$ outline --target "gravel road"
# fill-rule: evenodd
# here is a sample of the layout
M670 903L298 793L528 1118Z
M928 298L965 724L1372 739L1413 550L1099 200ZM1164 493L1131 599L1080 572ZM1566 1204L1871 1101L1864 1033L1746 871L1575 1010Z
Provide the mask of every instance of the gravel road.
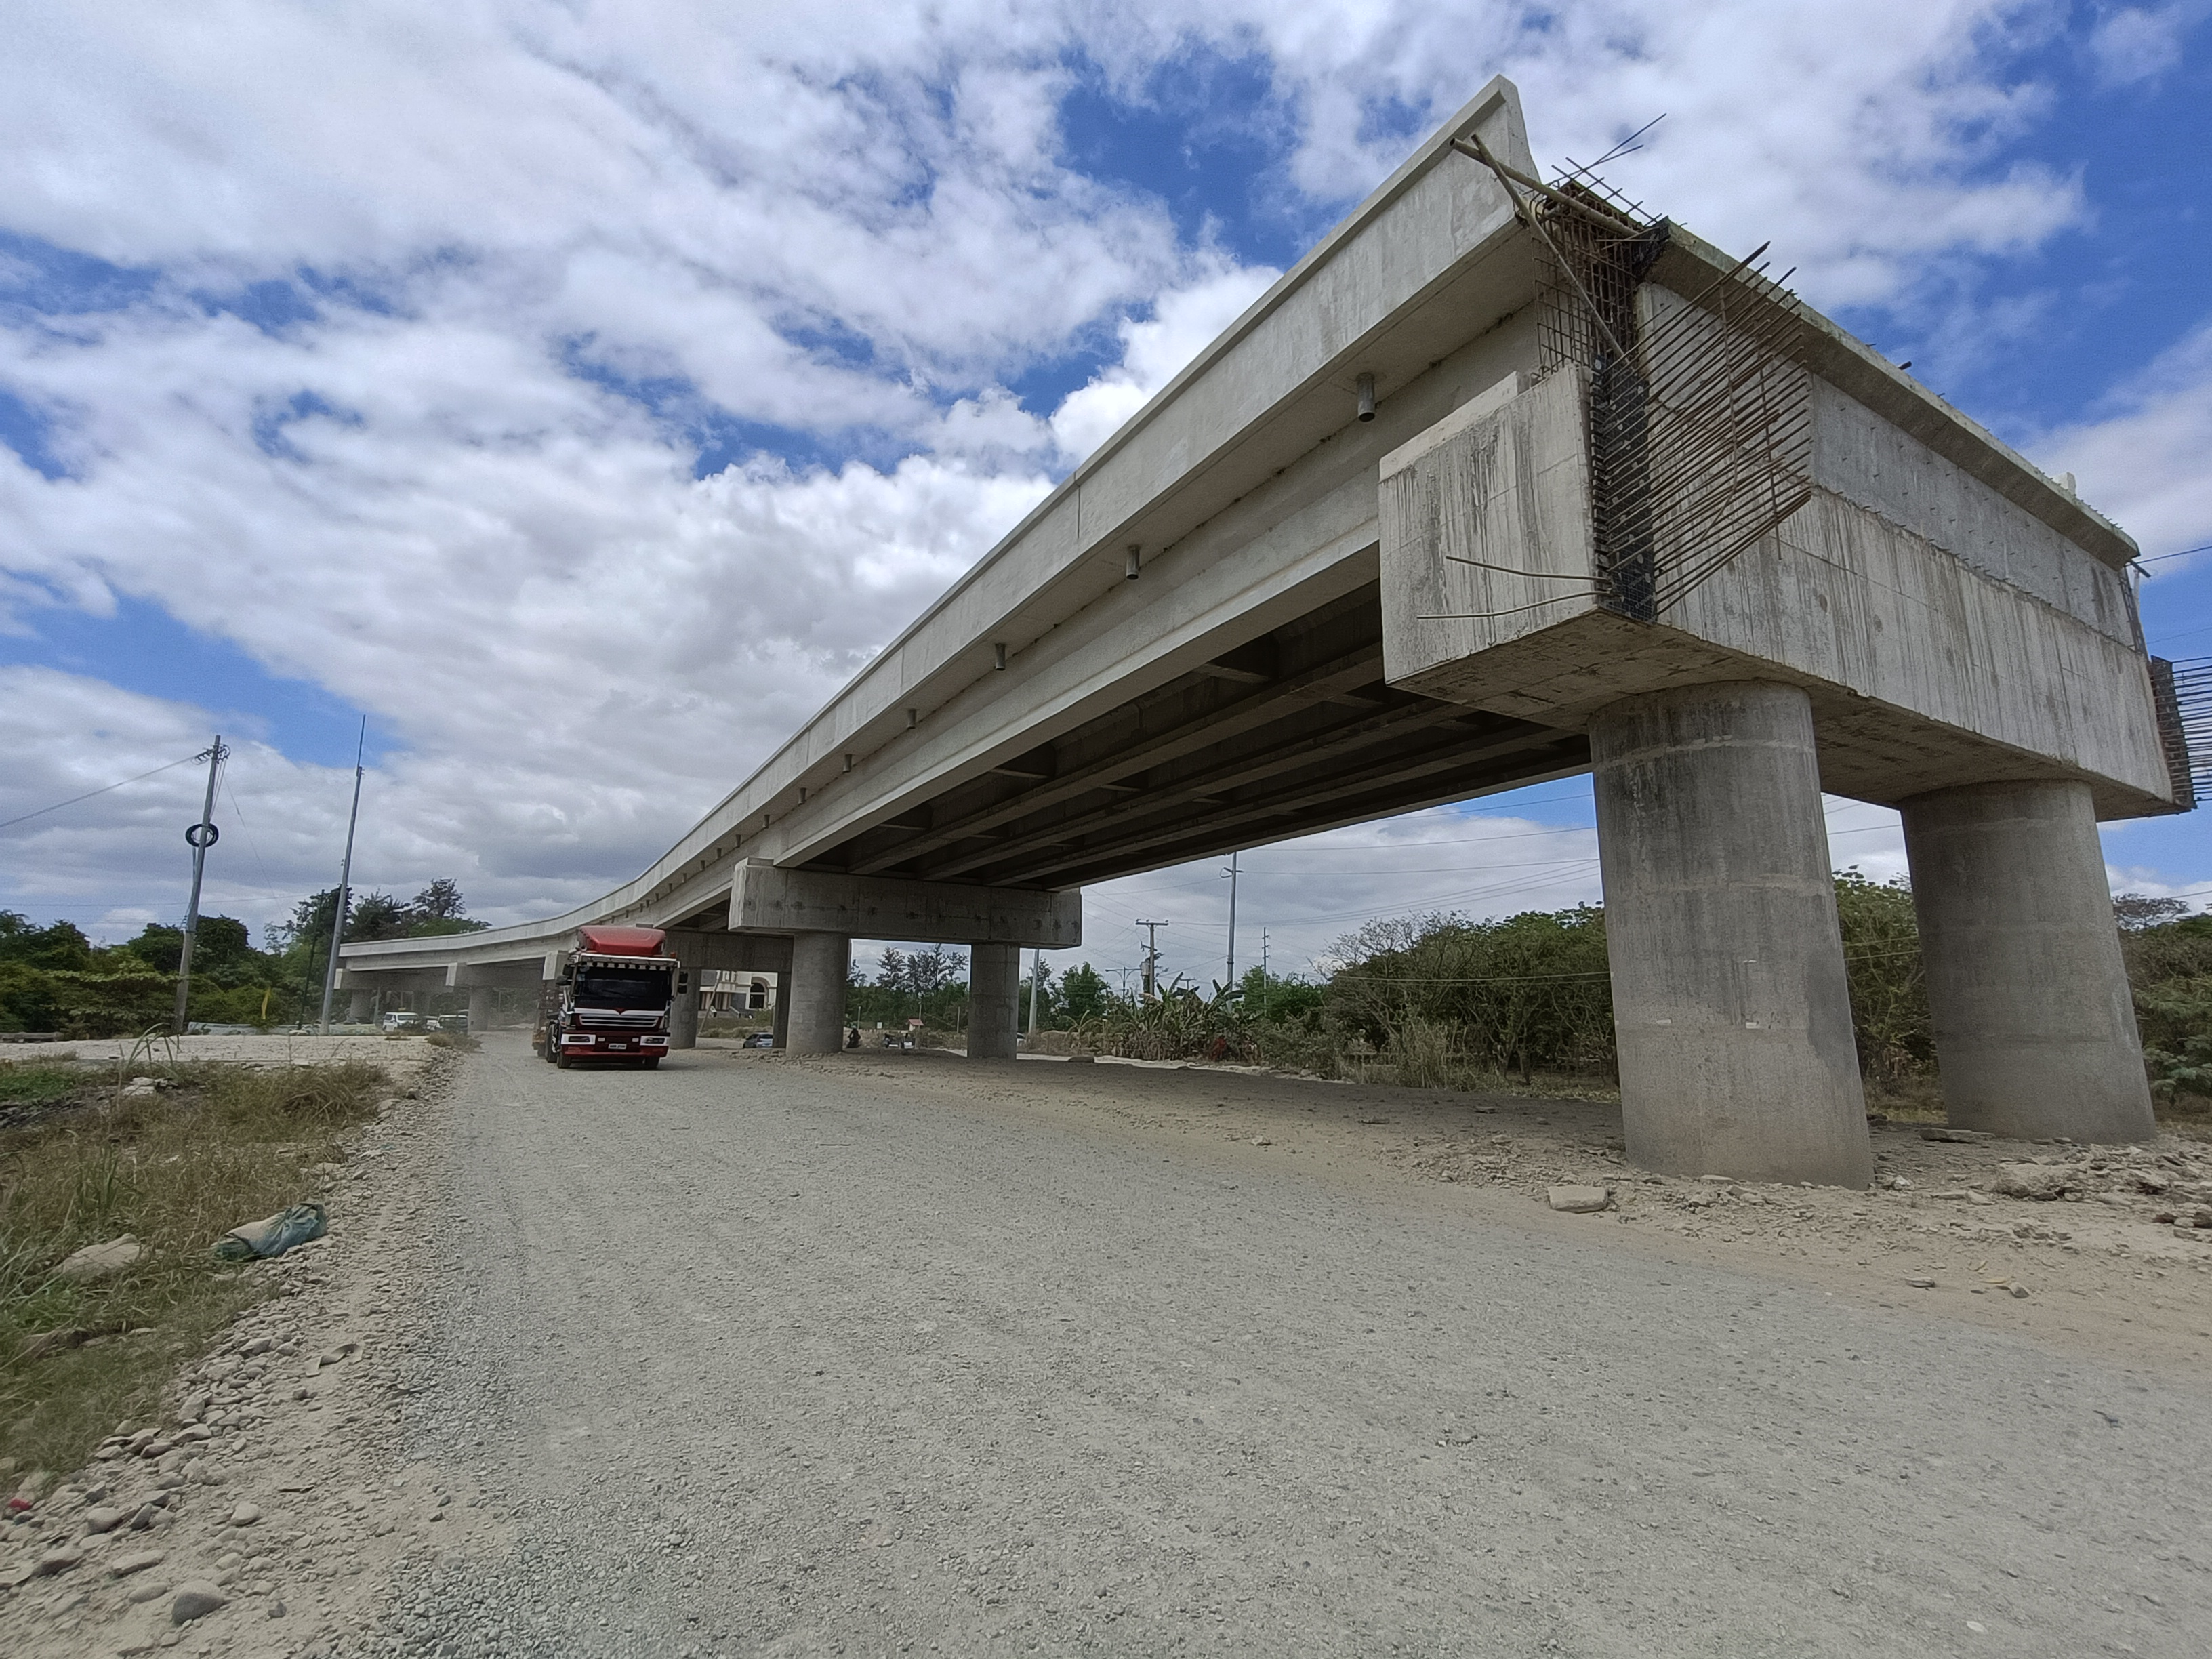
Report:
M497 1550L453 1554L405 1579L372 1650L482 1654L2005 1655L2198 1654L2212 1622L2212 1424L2202 1370L2104 1361L1919 1310L1863 1305L1781 1276L1656 1257L1595 1218L1573 1234L1511 1197L1221 1137L1202 1146L1082 1103L1119 1068L1063 1069L1049 1101L1003 1084L1045 1063L967 1071L959 1059L690 1053L648 1074L550 1069L501 1036L471 1061L452 1108L429 1341L405 1425L415 1452L468 1479L501 1519Z

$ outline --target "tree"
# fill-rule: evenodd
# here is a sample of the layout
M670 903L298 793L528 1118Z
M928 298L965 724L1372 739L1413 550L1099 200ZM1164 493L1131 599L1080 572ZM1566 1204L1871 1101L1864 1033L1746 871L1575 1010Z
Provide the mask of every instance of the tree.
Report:
M2124 931L2137 932L2175 921L2190 912L2186 902L2172 897L2157 897L2130 892L2116 896L2112 901L2116 921Z
M1059 984L1060 1004L1065 1018L1073 1026L1104 1013L1112 994L1104 979L1086 961L1079 967L1061 974Z
M18 963L33 968L86 971L94 967L92 946L75 924L59 921L43 927L33 927L24 915L9 911L0 911L0 961Z
M460 921L465 915L465 906L457 883L451 878L441 878L434 880L410 902L407 908L417 919L438 921Z

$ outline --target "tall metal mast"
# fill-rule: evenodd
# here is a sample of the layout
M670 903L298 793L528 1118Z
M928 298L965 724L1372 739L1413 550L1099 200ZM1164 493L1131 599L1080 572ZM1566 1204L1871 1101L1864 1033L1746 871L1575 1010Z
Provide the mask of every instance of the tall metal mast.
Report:
M355 786L331 933L327 951L319 1022L320 1035L328 1036L338 954L349 907L349 878L362 788L366 722L364 715L358 737Z
M190 900L183 934L173 1025L173 1033L181 1036L186 1031L190 971L196 939L206 852L219 838L219 832L210 821L220 765L228 754L218 732L204 757L210 763L203 811L198 822L186 829L185 838L193 849L193 871Z
M1236 955L1237 907L1239 853L1232 852L1231 863L1226 873L1231 884L1228 920L1228 933L1225 992L1234 994L1237 985L1235 967Z

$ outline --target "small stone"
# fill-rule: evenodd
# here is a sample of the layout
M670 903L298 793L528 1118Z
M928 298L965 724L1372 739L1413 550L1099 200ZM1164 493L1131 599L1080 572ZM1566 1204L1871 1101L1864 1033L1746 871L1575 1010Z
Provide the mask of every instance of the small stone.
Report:
M142 1581L127 1593L125 1599L129 1604L140 1605L160 1599L169 1592L170 1587L167 1582L159 1580Z
M1927 1289L1936 1287L1936 1280L1932 1277L1917 1276L1909 1279L1905 1281L1909 1287Z
M57 1277L73 1282L84 1282L110 1276L132 1267L146 1255L145 1248L132 1236L124 1235L115 1239L84 1246L64 1259L54 1270Z
M1565 1184L1550 1187L1547 1201L1553 1211L1571 1213L1592 1213L1603 1211L1610 1203L1610 1194L1605 1188L1589 1185Z
M166 1559L164 1552L155 1550L143 1550L131 1553L109 1563L107 1571L110 1577L118 1579L157 1565Z
M2018 1299L2025 1299L2031 1294L2026 1286L2015 1284L2009 1287L2009 1293L2012 1297Z
M275 1346L274 1340L267 1336L260 1336L252 1339L245 1344L241 1351L244 1355L249 1358L257 1357L268 1352Z
M76 1565L83 1559L83 1552L73 1545L63 1545L46 1552L38 1559L35 1571L39 1576L49 1576L59 1573Z
M191 1581L178 1590L171 1605L170 1618L173 1625L181 1626L215 1612L228 1604L228 1598L216 1585L206 1581Z
M102 1506L88 1510L85 1517L89 1530L95 1534L106 1534L122 1525L131 1518L131 1511L124 1509Z
M2002 1196L2045 1201L2061 1199L2069 1185L2069 1171L2046 1165L2023 1164L2002 1164L1990 1183L1991 1191Z
M237 1528L251 1527L262 1520L262 1513L256 1504L242 1501L234 1507L229 1518L229 1524Z

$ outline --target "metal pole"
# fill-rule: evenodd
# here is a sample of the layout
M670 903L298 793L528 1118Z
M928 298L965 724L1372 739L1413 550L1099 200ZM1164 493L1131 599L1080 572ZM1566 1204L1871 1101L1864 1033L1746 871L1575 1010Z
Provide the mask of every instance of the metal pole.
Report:
M1236 954L1237 901L1239 853L1232 852L1232 860L1227 873L1231 884L1228 920L1227 977L1225 983L1225 991L1233 994L1237 986L1235 966Z
M1149 1000L1157 997L1157 927L1170 924L1162 921L1139 920L1135 925L1147 930L1148 939L1144 969L1144 988L1146 997Z
M1269 968L1269 942L1268 931L1263 927L1261 1002L1261 1014L1264 1018L1267 1005Z
M183 934L173 1027L174 1033L180 1036L186 1031L190 970L196 938L206 852L218 835L210 823L219 766L227 753L218 732L206 754L210 765L203 811L198 822L188 830L186 838L194 851L191 889Z
M1042 949L1033 950L1033 959L1029 1012L1028 1035L1033 1039L1038 1030L1041 981L1042 976Z
M358 736L355 787L342 866L341 880L334 908L332 932L328 947L320 1012L319 1030L322 1036L328 1036L338 956L349 906L350 862L354 848L362 781L366 720L364 716Z

